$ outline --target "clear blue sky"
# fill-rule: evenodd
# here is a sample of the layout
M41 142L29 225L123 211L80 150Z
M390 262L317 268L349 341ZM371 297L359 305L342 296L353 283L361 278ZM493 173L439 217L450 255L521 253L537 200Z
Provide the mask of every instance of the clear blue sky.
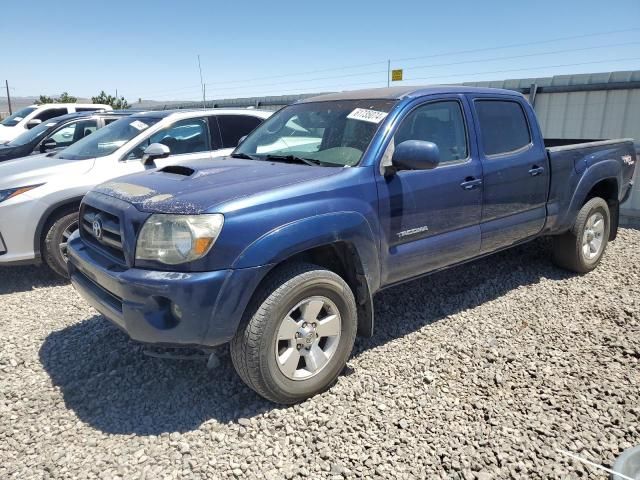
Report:
M9 79L14 96L57 94L65 90L77 96L90 96L105 88L110 94L117 90L129 100L146 99L168 100L201 98L196 55L200 54L208 99L386 86L386 59L392 59L392 68L405 68L406 84L426 84L542 76L558 74L640 69L640 0L539 0L532 2L507 0L461 1L396 0L389 2L334 1L218 2L203 0L154 0L93 2L68 0L64 2L26 1L3 2L0 27L3 42L0 64L0 80ZM636 28L637 30L553 41L549 40ZM521 46L437 56L444 53L482 49L517 44Z

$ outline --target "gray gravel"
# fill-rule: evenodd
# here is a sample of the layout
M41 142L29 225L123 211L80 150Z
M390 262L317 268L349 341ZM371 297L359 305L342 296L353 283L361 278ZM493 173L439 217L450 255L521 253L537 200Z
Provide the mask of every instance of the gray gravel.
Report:
M175 361L150 358L88 306L71 289L40 268L19 268L0 271L0 478L301 478L510 478L604 478L601 474L555 451L558 447L609 467L620 452L640 441L640 231L623 230L596 272L577 277L551 266L547 242L541 241L386 291L376 297L377 333L373 339L359 339L345 373L331 390L295 407L274 407L244 386L234 373L227 353L222 349L218 368L207 371L204 361Z

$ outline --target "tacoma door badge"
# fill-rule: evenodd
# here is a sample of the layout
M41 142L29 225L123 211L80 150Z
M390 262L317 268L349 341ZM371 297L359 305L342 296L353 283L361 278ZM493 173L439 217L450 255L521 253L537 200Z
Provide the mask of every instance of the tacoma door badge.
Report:
M417 234L423 232L425 232L429 230L428 226L421 226L423 227L419 227L399 232L397 235L399 238L403 238L408 236Z

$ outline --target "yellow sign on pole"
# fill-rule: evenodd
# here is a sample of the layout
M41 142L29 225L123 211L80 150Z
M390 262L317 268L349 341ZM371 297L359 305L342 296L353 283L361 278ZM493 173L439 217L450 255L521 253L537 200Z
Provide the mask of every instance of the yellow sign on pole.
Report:
M402 81L403 79L403 70L401 69L393 69L391 73L391 80L394 81Z

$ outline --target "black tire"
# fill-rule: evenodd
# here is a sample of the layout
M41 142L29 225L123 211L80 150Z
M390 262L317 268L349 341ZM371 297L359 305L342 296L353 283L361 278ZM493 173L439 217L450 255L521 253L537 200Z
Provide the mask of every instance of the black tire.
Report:
M565 269L579 273L586 273L596 268L601 260L607 245L610 231L610 212L607 202L603 199L599 197L594 197L585 203L585 205L579 211L572 229L565 233L553 238L553 260L555 264ZM604 226L601 236L601 245L594 257L590 258L583 252L583 242L587 226L587 222L592 216L598 214L602 215Z
M47 223L46 235L43 242L43 256L45 264L55 273L61 277L68 278L67 261L65 250L66 240L68 239L68 235L77 229L78 221L78 210L66 210L59 213Z
M239 328L230 345L231 358L236 371L244 382L260 395L271 401L282 404L291 404L299 402L329 388L342 371L352 350L357 330L357 310L354 296L349 286L339 275L316 265L300 263L283 266L270 274L249 305ZM327 363L310 378L300 380L288 378L281 370L276 359L278 352L278 330L283 320L295 306L306 300L318 296L329 299L338 309L341 319L337 347Z

